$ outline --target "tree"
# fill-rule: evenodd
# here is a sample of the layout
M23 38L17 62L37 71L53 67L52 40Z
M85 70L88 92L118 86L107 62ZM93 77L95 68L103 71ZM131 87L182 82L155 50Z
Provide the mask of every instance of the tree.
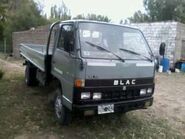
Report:
M6 9L7 5L2 3L0 3L0 41L3 40L4 24L6 20Z
M80 14L75 17L72 18L74 19L86 19L85 15L84 14Z
M185 23L185 1L183 0L145 0L143 1L146 12L146 14L142 13L139 11L136 12L133 16L134 17L129 18L131 22L148 22L161 21L165 21L172 20L181 22Z
M177 13L181 15L184 14L185 6L184 8L185 4L185 1L183 0L144 0L144 2L145 8L151 18L152 21L162 21L173 20L177 20L177 15L178 17Z
M55 4L52 8L51 6L51 12L50 19L52 22L58 20L67 20L71 19L70 11L67 7L63 1L62 4L60 7L57 7Z
M11 45L12 32L31 29L29 28L34 27L35 27L49 23L48 22L41 14L41 9L38 8L36 3L32 0L8 0L10 1L4 0L5 1L7 5L6 10L6 19L3 24L4 24L3 29L3 36L7 38L7 42L11 43L8 45L12 46Z
M111 21L107 16L92 14L87 14L87 16L86 16L82 14L78 15L72 19L82 19L93 20L97 21L110 22Z
M130 22L134 23L139 22L139 23L142 22L150 21L151 20L149 16L148 15L141 12L142 11L138 11L134 13L133 17L128 18Z

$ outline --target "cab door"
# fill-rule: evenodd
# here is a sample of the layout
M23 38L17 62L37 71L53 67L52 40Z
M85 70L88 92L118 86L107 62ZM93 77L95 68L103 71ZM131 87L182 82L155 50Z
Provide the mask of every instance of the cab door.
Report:
M60 28L60 32L58 37L58 41L56 44L53 55L52 62L52 74L59 79L62 85L62 91L63 101L64 105L70 109L72 109L73 91L74 84L75 66L74 52L74 29L73 24L63 24Z

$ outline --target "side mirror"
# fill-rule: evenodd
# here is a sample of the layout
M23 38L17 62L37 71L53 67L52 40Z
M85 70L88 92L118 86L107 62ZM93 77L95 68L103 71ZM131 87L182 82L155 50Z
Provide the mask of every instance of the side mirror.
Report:
M160 44L159 53L160 55L164 57L165 53L165 48L166 44L164 42Z

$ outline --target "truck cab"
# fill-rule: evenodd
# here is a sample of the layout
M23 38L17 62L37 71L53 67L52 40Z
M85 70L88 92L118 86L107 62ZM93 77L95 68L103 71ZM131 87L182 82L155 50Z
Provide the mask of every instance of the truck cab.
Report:
M153 101L155 68L154 57L150 48L144 36L140 30L120 25L101 22L81 20L71 20L69 21L57 22L52 25L48 39L48 43L46 47L42 46L46 51L39 52L33 49L34 45L31 49L28 44L22 44L20 50L21 54L26 60L27 65L32 65L32 69L35 69L34 75L36 80L42 82L46 85L54 80L57 80L59 84L55 92L54 102L55 110L55 114L60 123L64 124L69 122L71 116L71 112L76 111L81 112L85 115L104 114L118 112L126 112L132 110L147 108L152 105ZM52 32L54 30L54 43L52 47L50 43ZM40 56L36 54L40 52Z

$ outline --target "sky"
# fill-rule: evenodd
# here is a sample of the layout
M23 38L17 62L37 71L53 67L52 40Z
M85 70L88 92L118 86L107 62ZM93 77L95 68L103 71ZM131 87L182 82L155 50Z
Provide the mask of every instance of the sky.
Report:
M83 14L85 15L89 13L99 14L107 16L113 21L111 22L118 22L122 19L126 19L134 14L134 12L140 10L144 13L143 0L63 0L63 1L70 11L70 12L73 18L74 17L79 14ZM50 10L51 6L55 5L59 5L58 6L62 4L62 0L33 0L40 3L41 4L42 4L44 12L45 14L46 12L47 16L50 14Z

